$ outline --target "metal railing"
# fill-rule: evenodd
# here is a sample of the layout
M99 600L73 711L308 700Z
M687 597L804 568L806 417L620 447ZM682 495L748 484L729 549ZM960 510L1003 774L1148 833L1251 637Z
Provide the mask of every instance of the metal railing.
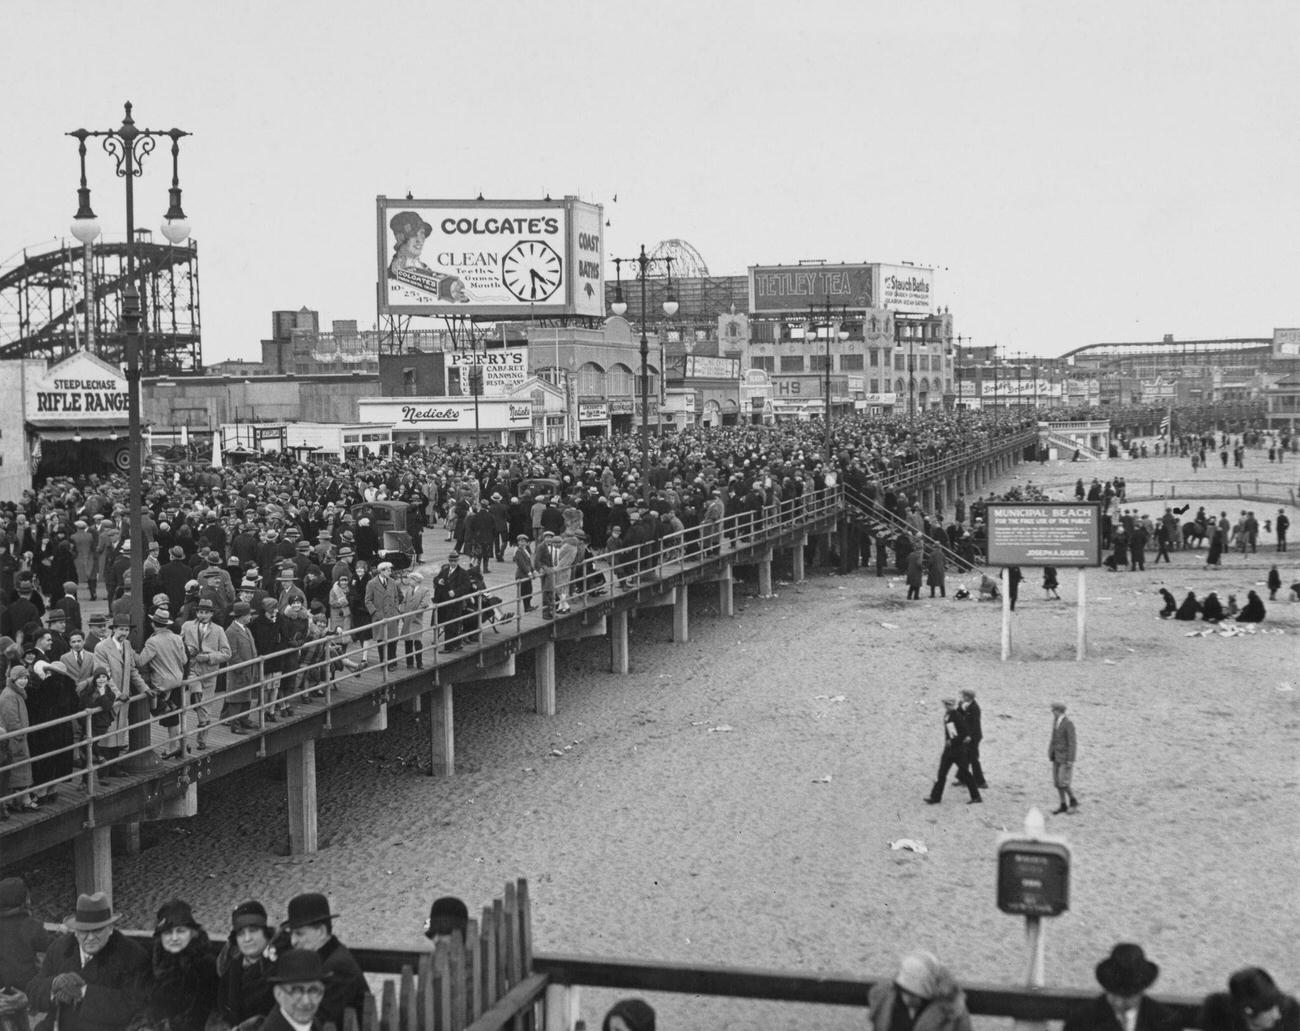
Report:
M937 526L935 532L927 533L918 531L914 525L884 507L883 503L875 500L850 485L846 484L843 489L846 508L856 511L861 519L895 534L919 535L927 548L938 548L944 557L946 567L959 572L968 572L975 564L983 562L983 551L972 539L972 554L968 559L950 546L942 525Z
M355 627L334 630L327 635L187 680L181 687L183 704L169 712L151 713L148 719L117 724L97 734L92 724L98 709L90 708L34 725L0 733L0 752L9 760L0 764L0 805L53 789L82 788L92 798L104 791L103 779L157 758L158 743L99 757L96 750L134 729L148 726L151 740L162 719L179 719L178 728L163 746L176 749L166 758L184 760L200 748L198 736L246 720L254 725L248 735L264 735L282 707L324 705L326 712L339 700L340 690L373 667L380 671L379 690L408 659L432 670L462 660L466 647L475 651L529 633L537 627L526 619L523 578ZM794 531L835 518L843 505L839 488L830 489L736 513L651 540L584 557L579 565L539 569L540 590L531 593L558 618L584 609L604 597L632 593L669 577L764 545ZM74 740L25 760L12 760L7 744L44 730L71 725ZM73 756L74 770L15 790L11 775L24 764L66 754ZM242 673L254 676L254 682L217 692L217 676ZM208 707L248 706L199 724ZM117 698L118 707L147 697L152 701L176 689ZM370 651L379 648L378 662L366 661ZM414 645L407 656L406 641Z

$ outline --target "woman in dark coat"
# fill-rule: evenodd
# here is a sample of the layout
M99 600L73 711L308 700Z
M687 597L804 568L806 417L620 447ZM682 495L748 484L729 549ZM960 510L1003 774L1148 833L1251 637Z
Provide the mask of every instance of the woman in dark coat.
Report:
M1180 621L1195 621L1198 615L1201 611L1201 606L1193 592L1189 591L1187 595L1175 613L1174 619Z
M1223 607L1215 592L1210 592L1202 604L1202 620L1206 622L1218 623L1225 618Z
M1282 992L1268 973L1260 967L1247 967L1234 972L1228 980L1229 992L1210 994L1203 1002L1199 1024L1205 1031L1300 1031L1300 1004L1295 997Z
M49 721L71 716L81 711L76 685L61 662L38 661L33 666L28 691L28 714L32 726ZM33 778L36 785L49 785L41 797L53 800L60 785L50 785L57 778L72 775L74 768L74 722L67 721L31 733L27 736L33 761Z
M930 597L934 598L936 587L942 597L946 597L946 575L944 555L938 545L932 545L927 549L925 559L926 563L927 583L930 589Z
M148 1009L150 1027L170 1031L203 1031L210 1015L216 1006L218 977L207 934L195 920L190 905L174 899L158 909L151 955L153 979Z
M1265 608L1262 601L1254 590L1249 590L1246 604L1237 617L1237 623L1258 623L1263 621L1265 617Z
M910 552L907 558L907 569L906 573L907 595L907 600L918 600L920 596L919 592L922 585L924 573L924 554L922 550L918 549Z
M1221 565L1221 558L1224 547L1224 535L1217 527L1210 529L1210 544L1206 562L1206 566L1217 566Z
M254 900L238 905L232 912L232 930L216 961L218 977L218 992L217 1007L222 1021L232 1028L251 1018L267 1015L275 1005L271 984L266 980L274 971L274 965L264 953L273 936L264 907Z

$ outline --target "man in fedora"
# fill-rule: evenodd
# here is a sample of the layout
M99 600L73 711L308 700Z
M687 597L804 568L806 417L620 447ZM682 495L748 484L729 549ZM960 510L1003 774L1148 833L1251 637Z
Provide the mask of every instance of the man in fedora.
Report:
M319 1031L325 1018L321 1012L331 979L330 972L325 969L318 953L304 949L291 948L278 954L273 971L266 977L272 988L275 1005L262 1022L259 1031Z
M1173 1031L1180 1026L1176 1011L1147 997L1144 993L1159 977L1159 966L1148 960L1139 944L1119 943L1113 948L1112 953L1095 967L1096 978L1105 993L1072 1013L1065 1021L1063 1031Z
M370 993L361 968L348 949L334 936L332 922L338 915L331 912L327 898L321 893L303 893L289 901L284 929L288 931L293 950L304 950L317 956L325 974L326 985L318 1016L323 1023L333 1023L336 1028L342 1028L344 1009L353 1009L359 1019L363 1011L365 998ZM279 962L289 953L282 953Z
M149 617L154 629L139 653L138 668L147 676L155 714L162 714L159 722L168 729L168 744L160 757L168 759L181 757L181 715L179 711L187 701L183 696L183 686L186 680L187 657L182 638L175 632L169 610L161 607Z
M401 597L400 586L393 575L393 563L383 560L377 567L377 575L365 586L364 605L375 624L373 633L378 649L380 663L387 662L389 671L396 669L398 623L393 617L400 615Z
M231 651L230 665L238 667L227 672L227 691L224 716L241 714L229 724L229 730L239 735L258 729L247 715L251 707L251 689L261 677L261 665L253 661L258 654L255 640L250 629L253 613L250 603L242 598L232 606L232 621L225 634Z
M108 671L113 690L120 703L115 716L113 733L103 740L100 747L106 754L116 754L126 749L129 743L129 699L145 693L147 688L138 666L138 658L129 638L132 627L129 615L114 615L112 619L111 636L99 642L94 649L94 663Z
M232 650L226 632L216 617L216 608L212 599L203 597L197 605L194 618L183 623L180 632L188 663L187 668L190 680L188 701L197 705L189 716L198 725L197 746L201 749L206 748L206 729L212 722L211 706L218 688L218 677L222 668L232 658Z
M74 914L64 922L69 932L56 938L46 953L39 973L31 982L27 990L33 1011L47 1013L36 1031L123 1031L145 1013L152 968L148 952L113 928L118 918L104 892L79 896Z

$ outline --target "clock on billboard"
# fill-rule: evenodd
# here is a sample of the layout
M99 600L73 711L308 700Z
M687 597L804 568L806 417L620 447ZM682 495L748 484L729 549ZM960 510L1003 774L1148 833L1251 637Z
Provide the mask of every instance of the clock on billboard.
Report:
M562 258L548 243L537 240L525 240L515 244L502 258L502 280L505 287L519 300L530 302L544 301L552 296L562 283Z

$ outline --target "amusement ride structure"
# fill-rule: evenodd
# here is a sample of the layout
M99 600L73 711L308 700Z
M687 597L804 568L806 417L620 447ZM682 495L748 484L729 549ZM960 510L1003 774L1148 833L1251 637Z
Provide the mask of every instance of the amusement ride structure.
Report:
M126 239L102 239L91 244L61 239L23 250L0 266L0 359L44 358L56 361L84 348L117 367L125 362L125 335L121 318L125 291L129 283ZM150 230L135 232L136 282L141 294L141 371L144 376L195 374L202 372L197 245L190 239L180 244L154 243Z

